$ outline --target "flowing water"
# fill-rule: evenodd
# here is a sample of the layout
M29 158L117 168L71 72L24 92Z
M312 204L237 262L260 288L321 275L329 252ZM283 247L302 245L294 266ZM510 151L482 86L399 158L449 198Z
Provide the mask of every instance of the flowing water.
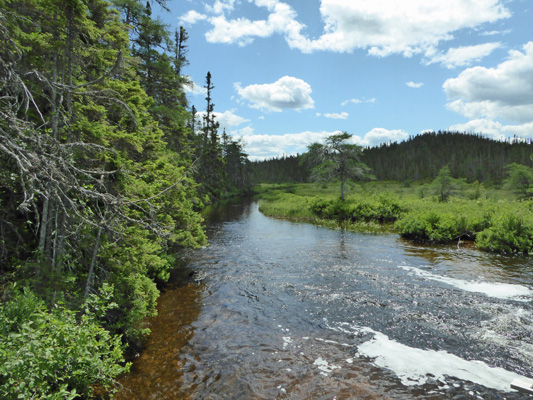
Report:
M189 253L174 282L159 299L159 316L151 322L152 333L145 349L136 360L130 374L123 379L119 399L468 399L521 399L530 397L510 389L510 383L519 376L533 377L533 258L490 255L465 245L433 247L417 245L402 240L396 235L370 235L331 230L307 224L270 219L260 214L256 202L223 208L208 225L209 247ZM179 283L193 271L206 278L198 282Z

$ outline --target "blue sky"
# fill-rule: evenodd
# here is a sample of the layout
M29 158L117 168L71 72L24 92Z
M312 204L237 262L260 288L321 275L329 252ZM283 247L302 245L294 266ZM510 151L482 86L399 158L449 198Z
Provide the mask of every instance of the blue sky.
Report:
M212 96L218 121L235 139L241 139L252 160L304 152L309 144L343 130L351 134L355 143L370 147L388 141L401 141L427 130L454 130L483 133L494 138L513 136L533 138L533 2L529 0L196 0L171 1L167 4L171 11L159 15L173 30L181 25L189 32L189 65L184 71L196 85L188 94L190 104L201 110L205 109L205 94L201 91L207 71L211 71L214 87Z

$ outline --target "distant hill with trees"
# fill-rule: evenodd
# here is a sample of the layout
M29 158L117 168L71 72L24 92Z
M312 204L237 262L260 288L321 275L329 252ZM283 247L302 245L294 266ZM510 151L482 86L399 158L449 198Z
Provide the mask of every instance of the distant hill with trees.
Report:
M470 134L457 132L440 131L428 132L414 136L403 142L386 143L379 146L366 148L363 152L361 160L370 167L372 172L378 180L392 180L397 181L434 179L442 168L447 165L450 169L451 175L456 178L465 178L469 181L500 183L508 176L506 166L512 163L532 166L533 141L514 138L504 141L494 140L480 134ZM310 175L309 168L300 164L301 156L285 156L281 158L252 162L253 180L258 183L307 182Z
M530 156L533 152L533 142L514 139L503 141L492 140L479 134L468 134L456 132L439 131L426 133L411 137L407 141L399 143L389 143L376 147L366 149L363 154L363 160L372 170L375 176L380 180L394 180L398 181L432 179L436 177L439 170L445 166L449 166L452 176L465 178L469 181L490 182L500 183L506 176L506 166L512 163L533 166Z

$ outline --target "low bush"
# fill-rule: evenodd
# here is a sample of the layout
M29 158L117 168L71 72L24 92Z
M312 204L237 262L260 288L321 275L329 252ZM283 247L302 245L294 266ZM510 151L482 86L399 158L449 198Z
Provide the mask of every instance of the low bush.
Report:
M398 197L392 194L386 192L378 195L373 195L366 197L360 196L351 198L344 202L339 199L333 199L327 200L320 197L316 197L309 202L309 208L314 214L320 218L330 219L339 221L360 222L358 221L371 222L395 222L406 209L402 206Z
M395 227L402 237L420 242L445 243L460 239L475 239L478 232L490 226L491 222L491 205L486 202L477 202L461 200L453 201L449 203L438 203L422 200L412 204L409 211L400 219L396 222Z
M477 237L476 244L478 248L503 253L516 253L533 254L533 218L530 212L524 213L508 212L501 215L495 216L492 222L492 226L480 232Z
M30 291L18 294L6 303L0 306L0 398L8 400L13 399L63 399L86 398L92 395L95 384L105 389L112 389L115 377L128 370L129 364L123 365L123 349L120 337L112 335L100 326L98 320L112 304L106 303L112 293L105 286L103 299L91 296L80 315L58 304L51 311L47 310L42 301Z

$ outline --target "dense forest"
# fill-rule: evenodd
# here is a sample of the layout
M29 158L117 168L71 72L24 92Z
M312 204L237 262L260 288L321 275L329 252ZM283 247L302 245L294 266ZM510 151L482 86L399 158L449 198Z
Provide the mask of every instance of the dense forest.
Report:
M154 314L159 285L167 280L180 248L203 246L206 240L199 211L207 204L233 193L250 191L247 156L241 144L220 133L214 114L214 78L206 71L206 102L200 119L195 106L189 106L185 90L191 83L184 71L187 66L188 33L182 27L173 32L152 14L150 2L135 0L29 0L15 1L0 0L0 242L0 398L70 398L91 396L95 384L108 388L116 375L128 367L122 362L124 345L136 346L148 332L143 320ZM157 0L158 5L165 9L165 0Z
M379 180L394 180L399 181L432 179L436 177L439 170L448 164L453 176L457 178L465 178L469 181L500 183L506 176L506 166L512 163L527 165L533 165L530 157L533 152L533 142L514 139L503 141L492 140L479 134L469 134L454 132L439 131L426 133L412 137L405 142L384 144L378 147L364 149L362 160L368 165Z
M264 183L301 182L306 182L308 179L310 174L309 167L301 162L301 158L300 154L295 156L284 156L277 158L273 158L260 161L251 162L251 170L253 178L255 182Z
M514 139L506 141L499 141L487 138L480 134L471 134L455 132L440 131L438 132L429 132L414 136L401 143L387 143L377 147L365 148L360 159L371 168L372 172L378 180L402 181L433 180L444 166L449 165L452 176L465 179L470 182L477 181L481 183L501 183L507 176L506 166L512 163L532 166L533 142ZM253 177L258 182L273 183L290 182L307 182L310 175L309 167L301 162L301 156L286 156L252 163Z

